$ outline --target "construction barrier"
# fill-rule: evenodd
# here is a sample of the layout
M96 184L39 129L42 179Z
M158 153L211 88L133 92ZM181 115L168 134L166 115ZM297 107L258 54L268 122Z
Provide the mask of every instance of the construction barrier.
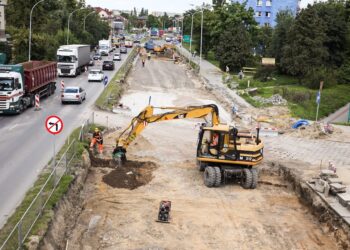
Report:
M61 82L61 90L63 93L65 86L65 84L63 80Z
M37 94L35 96L35 110L40 110L40 96L41 95Z
M277 128L260 128L259 136L260 134L260 136L269 137L274 137L278 136L279 133Z

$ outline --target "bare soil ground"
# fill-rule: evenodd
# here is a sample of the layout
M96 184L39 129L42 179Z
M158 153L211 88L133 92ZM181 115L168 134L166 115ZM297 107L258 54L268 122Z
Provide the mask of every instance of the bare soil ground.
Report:
M204 186L201 172L195 168L195 152L197 133L195 126L198 121L192 120L182 120L149 125L141 136L136 139L130 147L127 156L130 161L127 166L114 170L108 160L93 160L91 170L83 190L83 208L68 239L68 249L338 249L335 240L327 234L310 212L286 186L278 177L266 175L259 176L261 182L256 190L244 190L239 185L230 183L219 188L210 189ZM175 66L170 62L153 59L147 62L144 69L138 63L129 80L130 88L122 99L123 104L129 106L132 111L110 117L110 123L123 127L148 104L148 96L152 95L152 105L157 106L181 106L214 102L221 103L210 94L203 90L199 82L188 73L184 65ZM172 200L171 224L164 224L155 222L160 200ZM105 138L108 151L110 151L118 131ZM223 118L230 121L231 117L228 112L220 108Z

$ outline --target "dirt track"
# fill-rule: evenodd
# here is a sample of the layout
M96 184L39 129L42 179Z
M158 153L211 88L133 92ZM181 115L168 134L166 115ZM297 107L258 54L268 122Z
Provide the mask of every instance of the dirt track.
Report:
M325 233L307 208L301 204L296 196L287 189L277 177L261 176L260 180L279 184L275 186L260 184L256 190L245 190L236 184L231 184L217 188L210 189L203 186L202 174L196 169L194 156L197 134L195 126L198 121L174 121L149 125L141 136L137 138L128 151L129 160L134 161L130 171L121 171L115 180L125 175L136 175L127 180L140 182L144 185L138 187L124 183L126 188L115 188L123 186L123 182L118 184L113 182L113 168L92 168L82 193L85 198L84 207L68 240L70 249L337 249L335 241ZM200 83L189 78L184 66L176 66L171 62L154 60L146 62L146 68L141 68L139 63L129 78L130 88L121 101L131 108L131 112L114 116L117 126L125 126L132 116L136 115L148 103L148 96L152 94L152 102L154 106L166 105L181 106L192 104L209 103L213 97L202 89ZM160 200L172 200L172 222L168 224L155 223ZM230 121L229 114L220 108L224 120ZM115 134L106 140L106 144L113 144ZM137 166L143 165L142 172Z

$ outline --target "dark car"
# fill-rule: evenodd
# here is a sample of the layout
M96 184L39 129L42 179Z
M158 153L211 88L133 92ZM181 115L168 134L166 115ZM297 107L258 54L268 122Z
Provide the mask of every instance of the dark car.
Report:
M101 60L102 58L101 54L99 53L95 53L95 55L93 57L94 60Z
M115 66L113 61L103 61L102 71L103 70L114 70Z
M120 47L120 53L127 54L127 48L125 47Z

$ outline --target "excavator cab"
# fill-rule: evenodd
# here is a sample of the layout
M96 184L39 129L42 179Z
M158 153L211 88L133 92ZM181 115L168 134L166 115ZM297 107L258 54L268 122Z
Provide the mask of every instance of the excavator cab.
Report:
M257 170L253 167L261 162L263 158L263 145L258 136L259 130L257 131L257 135L254 135L248 131L242 132L238 132L237 128L222 124L208 127L204 125L200 128L197 150L197 163L200 171L204 171L204 181L206 186L211 187L220 186L227 178L237 177L244 188L255 188L257 184Z

